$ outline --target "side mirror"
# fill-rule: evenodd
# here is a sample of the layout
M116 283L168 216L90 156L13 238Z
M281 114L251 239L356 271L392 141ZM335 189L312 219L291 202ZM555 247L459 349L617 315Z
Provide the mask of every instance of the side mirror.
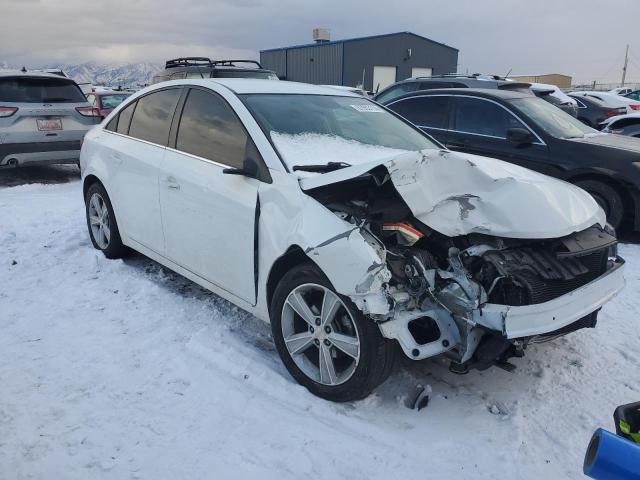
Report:
M535 138L533 134L529 130L522 128L509 128L507 131L507 140L517 146L521 146L528 145L534 142Z
M256 161L249 157L245 157L242 168L226 168L222 170L224 174L236 175L240 175L245 176L251 178L258 178L258 166Z
M242 168L227 168L223 169L222 174L239 175L255 179L267 183L271 183L272 181L271 177L267 168L260 165L255 159L250 156L248 156L244 159Z

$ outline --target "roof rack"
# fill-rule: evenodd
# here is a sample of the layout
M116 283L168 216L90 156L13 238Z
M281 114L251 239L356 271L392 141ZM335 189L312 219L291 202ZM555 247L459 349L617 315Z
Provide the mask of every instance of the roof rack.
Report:
M263 68L259 62L254 60L248 60L236 59L234 60L218 60L211 62L215 65L234 66L238 66L234 64L237 63L249 63L254 64L258 67L257 68L261 69Z
M165 68L170 68L190 66L204 66L213 67L218 65L223 66L238 66L234 63L250 63L255 64L258 68L263 69L260 63L254 60L241 60L237 59L233 60L212 60L207 57L181 57L179 58L173 59L166 61Z

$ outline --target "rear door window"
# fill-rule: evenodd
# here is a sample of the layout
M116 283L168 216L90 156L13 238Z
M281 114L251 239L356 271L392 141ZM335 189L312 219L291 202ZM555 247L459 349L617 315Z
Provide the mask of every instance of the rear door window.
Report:
M507 110L499 105L487 100L477 98L465 97L456 97L455 103L454 124L454 129L459 132L468 133L506 139L507 130L514 127L521 128L527 128L516 117Z
M448 129L448 113L449 97L445 96L431 96L427 97L414 97L403 100L390 106L397 112L415 125L422 127L444 129Z
M132 116L137 102L133 102L128 105L120 112L119 117L117 123L117 132L126 135L129 133L129 127Z
M199 89L191 89L185 102L177 134L176 149L235 168L242 168L244 159L248 136L240 121L226 102L216 95Z
M168 136L174 112L180 95L181 89L177 88L173 88L152 93L140 98L137 102L137 106L134 112L129 129L129 135L133 137L160 145L165 146L168 141Z
M9 77L7 78L0 78L0 102L25 103L86 103L87 99L74 81L64 78L28 77Z

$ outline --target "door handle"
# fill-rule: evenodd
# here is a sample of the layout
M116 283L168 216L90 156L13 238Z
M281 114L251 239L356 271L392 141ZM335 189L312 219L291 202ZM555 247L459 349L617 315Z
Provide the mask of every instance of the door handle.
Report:
M166 178L167 187L174 190L180 190L180 185L176 180L174 177L170 176Z

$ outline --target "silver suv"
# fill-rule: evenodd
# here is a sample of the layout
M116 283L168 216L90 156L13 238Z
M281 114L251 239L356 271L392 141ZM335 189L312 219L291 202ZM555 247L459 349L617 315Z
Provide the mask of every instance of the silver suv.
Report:
M94 125L100 123L99 112L91 106L78 86L73 80L57 75L45 73L28 72L24 71L0 72L0 167L37 164L78 163L82 139L87 131Z

